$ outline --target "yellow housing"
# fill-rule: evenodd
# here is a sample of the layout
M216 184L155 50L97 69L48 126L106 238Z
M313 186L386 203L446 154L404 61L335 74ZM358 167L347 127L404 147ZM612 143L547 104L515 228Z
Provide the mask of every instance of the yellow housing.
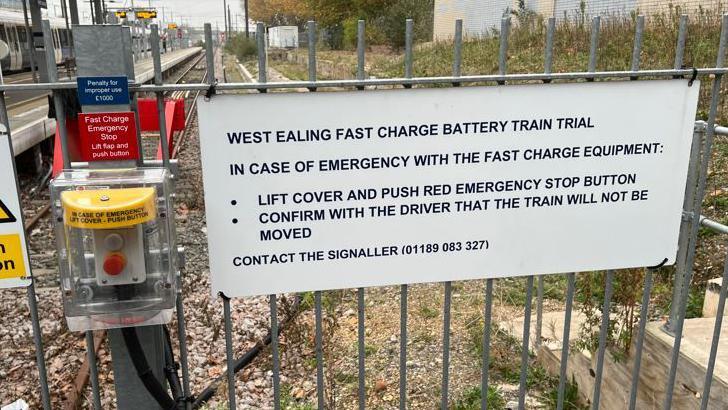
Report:
M71 227L89 229L111 229L128 227L147 222L156 218L156 193L155 188L149 187L132 188L65 191L61 193L61 200L64 212L64 224Z

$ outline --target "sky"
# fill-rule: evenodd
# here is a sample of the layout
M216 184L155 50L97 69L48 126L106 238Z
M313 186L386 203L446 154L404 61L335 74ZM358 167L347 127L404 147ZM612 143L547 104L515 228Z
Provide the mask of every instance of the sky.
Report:
M157 8L160 19L163 6L165 17L171 23L170 15L173 15L176 23L188 23L194 26L201 26L206 22L210 22L214 29L216 22L222 30L224 26L224 11L223 0L151 0L151 6ZM239 0L229 0L233 24L235 24L235 15L238 14L238 23L242 26L244 21L242 17L243 13ZM131 7L131 0L118 0L113 3L106 2L108 7ZM150 0L134 0L134 5L137 7L149 6Z

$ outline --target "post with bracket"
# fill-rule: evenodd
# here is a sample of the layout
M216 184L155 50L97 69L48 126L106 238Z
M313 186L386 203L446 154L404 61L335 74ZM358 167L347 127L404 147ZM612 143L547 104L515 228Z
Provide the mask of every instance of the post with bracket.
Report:
M77 121L79 133L78 149L72 162L88 162L88 170L64 170L50 184L56 231L65 315L70 330L85 331L107 328L118 408L169 408L179 397L172 398L166 393L165 368L166 337L162 326L171 320L175 306L178 260L171 203L172 186L168 168L143 167L143 150L138 142L137 121L129 91L129 80L135 77L128 29L119 25L80 25L72 28L77 60L77 79L80 110Z

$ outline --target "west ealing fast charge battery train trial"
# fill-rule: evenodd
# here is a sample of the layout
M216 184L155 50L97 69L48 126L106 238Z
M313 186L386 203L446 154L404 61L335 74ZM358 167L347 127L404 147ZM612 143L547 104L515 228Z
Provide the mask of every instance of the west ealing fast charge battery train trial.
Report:
M445 123L370 126L339 128L333 128L281 130L244 130L226 133L230 144L248 144L302 142L309 142L370 139L376 137L380 138L407 137L447 136L512 132L538 131L542 130L594 128L594 123L591 117L567 117L563 118L523 119L488 121L480 121Z

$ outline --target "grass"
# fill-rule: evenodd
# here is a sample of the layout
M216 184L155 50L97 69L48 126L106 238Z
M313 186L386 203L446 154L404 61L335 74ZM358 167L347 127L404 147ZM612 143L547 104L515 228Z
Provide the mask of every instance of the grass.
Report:
M228 82L245 82L237 66L236 58L231 54L226 53L224 59L225 75Z
M481 408L482 395L482 391L480 387L474 387L469 389L458 399L453 403L452 408L454 410L476 410ZM498 390L498 389L490 385L488 388L487 398L488 408L496 410L505 409L506 401Z
M285 410L314 410L317 408L312 404L307 402L303 402L299 401L292 396L292 390L291 386L287 384L283 384L281 387L281 408Z
M419 310L419 313L423 319L433 319L438 317L440 313L441 312L437 309L427 305L423 305Z
M576 410L587 409L588 407L582 404L579 399L578 385L574 379L571 380L573 381L565 383L563 406L563 410ZM556 386L550 389L543 399L549 409L556 409L558 401L558 384Z

